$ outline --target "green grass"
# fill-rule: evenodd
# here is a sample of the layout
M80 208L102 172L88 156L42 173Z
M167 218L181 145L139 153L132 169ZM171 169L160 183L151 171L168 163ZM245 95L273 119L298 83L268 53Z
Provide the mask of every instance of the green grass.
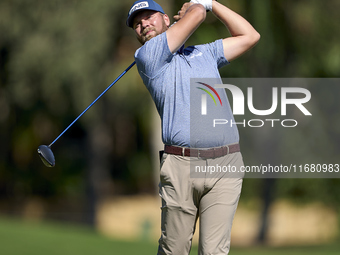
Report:
M5 255L38 255L42 254L49 255L90 255L137 254L145 255L150 254L154 254L157 248L156 244L144 242L128 242L112 240L101 235L89 228L80 226L72 226L53 223L39 223L25 222L17 220L0 218L0 254Z
M157 243L141 242L129 242L114 240L104 237L87 227L67 225L58 223L35 223L2 217L0 220L0 254L5 255L38 255L42 254L51 255L109 255L128 255L133 254L144 255L157 254ZM238 248L232 247L230 255L326 255L334 255L340 253L340 243L331 245L310 247L294 247L272 248L265 247L243 248ZM197 254L197 247L193 247L191 255Z

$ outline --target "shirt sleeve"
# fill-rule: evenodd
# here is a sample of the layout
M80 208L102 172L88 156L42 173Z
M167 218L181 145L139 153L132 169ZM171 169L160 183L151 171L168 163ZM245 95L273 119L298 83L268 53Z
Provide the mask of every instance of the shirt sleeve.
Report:
M168 46L167 38L165 32L148 41L140 48L136 51L135 56L136 63L140 73L146 76L150 79L152 79L156 77L164 71L170 62L173 56Z
M230 62L225 58L224 53L222 38L206 45L210 51L214 58L218 66L218 68L220 68L226 65L230 64Z

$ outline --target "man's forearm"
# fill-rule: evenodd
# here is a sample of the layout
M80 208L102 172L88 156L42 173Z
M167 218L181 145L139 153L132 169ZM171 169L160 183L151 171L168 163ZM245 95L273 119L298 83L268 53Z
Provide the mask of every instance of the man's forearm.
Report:
M213 5L212 11L217 18L224 24L225 24L229 31L232 36L238 36L245 35L258 34L255 29L251 26L251 24L241 16L222 4L216 1L212 1L212 7Z
M212 11L217 18L227 27L232 37L230 37L223 39L224 54L226 59L230 61L238 57L247 51L251 48L257 43L260 38L260 35L253 27L248 21L238 14L222 4L216 1L212 1Z
M205 19L206 15L205 10L202 5L198 5L190 3L185 3L182 8L178 17L180 18L178 22L172 26L167 30L167 36L169 48L172 53L176 52L186 41Z

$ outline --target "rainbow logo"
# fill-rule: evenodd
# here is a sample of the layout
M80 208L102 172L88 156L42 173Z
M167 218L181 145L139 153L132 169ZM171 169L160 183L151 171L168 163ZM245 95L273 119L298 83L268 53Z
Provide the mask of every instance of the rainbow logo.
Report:
M207 89L199 87L196 88L199 89L207 93L213 100L216 106L217 106L217 103L213 94L208 90L209 89L216 95L219 101L221 106L222 106L222 101L219 95L215 89L211 86L205 83L200 82L196 82L208 88ZM201 114L203 115L207 115L207 99L206 94L203 94L201 100L202 100L201 109Z

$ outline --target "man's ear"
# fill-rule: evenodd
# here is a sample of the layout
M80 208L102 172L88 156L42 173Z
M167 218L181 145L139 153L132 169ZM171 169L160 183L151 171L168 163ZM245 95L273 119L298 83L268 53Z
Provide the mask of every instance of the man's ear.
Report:
M167 27L171 26L170 25L170 19L168 15L166 13L165 15L164 13L163 18Z

